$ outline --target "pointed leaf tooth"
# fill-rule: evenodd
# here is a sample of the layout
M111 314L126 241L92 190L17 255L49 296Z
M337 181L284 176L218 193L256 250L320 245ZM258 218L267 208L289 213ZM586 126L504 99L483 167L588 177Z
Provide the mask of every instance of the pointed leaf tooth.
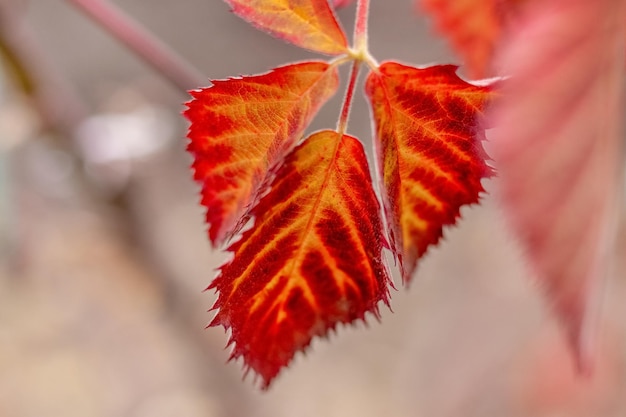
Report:
M481 179L492 175L491 170L486 164L481 142L485 133L479 129L477 117L481 115L490 93L489 88L476 86L465 82L456 75L456 66L442 65L419 69L392 62L385 62L367 77L366 90L374 115L379 170L382 174L385 211L388 223L392 248L400 264L404 281L408 282L420 257L424 254L429 246L437 243L441 237L443 226L453 224L458 217L461 205L476 203L482 190Z
M225 0L231 7L233 12L260 29L303 48L329 55L338 55L348 52L348 43L344 32L336 18L327 0Z
M246 366L251 368L263 378L263 386L267 387L282 367L287 366L296 352L304 350L315 336L326 334L339 323L349 323L363 317L367 311L378 315L378 301L388 302L388 286L390 279L382 257L380 208L372 187L367 161L361 144L357 139L330 131L322 131L311 136L291 153L280 168L268 194L264 196L253 210L254 226L242 234L231 262L225 265L216 281L219 292L217 303L220 307L215 319L231 330L235 344L233 355L243 358Z
M202 204L207 207L206 220L209 225L209 237L214 245L221 243L245 223L241 220L265 184L271 167L283 158L302 136L304 130L322 105L335 93L338 85L337 69L323 62L304 62L277 68L267 74L212 82L213 86L191 93L194 99L189 102L185 115L191 121L188 150L194 157L194 178L202 184Z

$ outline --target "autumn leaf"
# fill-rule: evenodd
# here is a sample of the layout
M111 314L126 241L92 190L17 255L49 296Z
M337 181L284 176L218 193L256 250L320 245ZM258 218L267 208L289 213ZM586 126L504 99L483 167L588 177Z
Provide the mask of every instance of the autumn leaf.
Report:
M338 323L347 323L364 318L366 311L378 315L378 301L387 302L389 277L382 260L383 236L378 202L373 191L367 161L361 144L357 139L331 131L322 131L313 135L295 149L280 168L269 192L253 210L254 224L230 249L234 254L233 260L221 268L221 272L209 288L217 289L219 296L214 308L219 310L211 325L221 325L231 330L231 343L235 344L231 358L243 357L246 367L255 370L261 377L266 388L282 367L288 364L296 352L307 347L314 336L324 335Z
M304 130L318 110L334 93L338 85L337 69L321 62L304 62L277 68L267 74L212 82L213 86L190 93L194 98L189 104L185 115L192 122L188 136L191 140L188 149L194 158L195 179L202 184L202 204L208 208L206 216L211 241L216 245L229 236L255 198L266 179L269 169L286 155L301 138Z
M476 203L482 188L481 179L492 174L486 163L481 141L485 133L477 127L477 117L481 115L491 93L489 88L470 84L457 77L455 65L443 65L420 69L387 61L367 77L366 92L371 103L375 123L378 159L383 179L386 212L391 232L392 248L399 260L405 282L409 280L416 266L417 261L426 251L429 246L437 243L442 235L443 226L455 223L462 205Z
M512 3L520 2L520 0L417 0L424 10L433 16L438 30L449 38L454 48L463 58L468 69L470 76L474 78L481 78L489 75L494 52L502 34L508 9L512 7Z
M621 0L551 0L534 2L520 25L501 49L497 61L503 73L511 75L503 87L503 93L491 111L490 124L496 126L490 143L499 174L499 194L512 229L525 249L532 268L540 280L578 355L579 365L585 369L591 363L595 318L608 268L616 226L616 215L624 155L620 117L623 109L624 21L625 2Z
M233 12L260 29L303 48L329 55L338 55L348 52L348 43L344 32L335 17L332 9L327 0L225 0L231 7Z

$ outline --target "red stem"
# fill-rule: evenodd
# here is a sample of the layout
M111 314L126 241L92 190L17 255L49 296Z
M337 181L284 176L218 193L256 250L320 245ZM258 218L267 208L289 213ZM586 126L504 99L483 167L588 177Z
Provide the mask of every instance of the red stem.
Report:
M354 45L355 49L360 50L367 50L367 40L368 20L369 4L369 0L358 0L357 4L356 17L355 27L354 32Z
M361 62L360 60L354 60L352 65L350 78L349 82L344 99L343 105L340 117L338 124L337 130L340 134L344 134L346 132L350 111L355 88L360 68Z
M367 31L369 0L358 0L357 5L353 47L356 51L367 52ZM346 131L354 93L357 79L362 61L361 59L354 59L349 82L346 92L340 117L338 123L337 131L343 135Z
M81 10L131 49L178 88L185 91L207 84L208 78L159 40L146 29L108 1L104 0L66 0Z

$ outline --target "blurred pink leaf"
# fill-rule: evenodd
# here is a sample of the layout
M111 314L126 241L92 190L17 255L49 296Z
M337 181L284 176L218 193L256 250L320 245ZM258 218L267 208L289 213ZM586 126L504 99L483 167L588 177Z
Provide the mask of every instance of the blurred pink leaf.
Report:
M622 172L623 150L620 114L623 108L624 32L624 0L545 0L530 2L517 28L513 27L496 60L499 72L511 76L503 85L502 96L492 109L489 125L495 126L490 146L499 174L500 196L512 229L517 236L559 319L566 329L580 365L585 368L591 365L595 321L594 314L598 312L602 286L610 261Z
M432 17L439 32L449 40L454 48L464 61L472 78L481 78L487 75L495 47L500 39L505 15L499 9L504 8L504 1L498 0L417 0L416 5L421 8Z

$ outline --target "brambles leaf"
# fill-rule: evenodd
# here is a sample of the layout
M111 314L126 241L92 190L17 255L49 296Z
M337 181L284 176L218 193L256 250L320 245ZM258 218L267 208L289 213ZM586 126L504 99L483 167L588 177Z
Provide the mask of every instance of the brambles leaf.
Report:
M329 55L339 55L348 51L348 45L345 34L335 17L332 9L327 0L225 0L231 7L234 13L251 23L256 27L269 33L278 38L285 40L303 48Z
M504 14L501 9L505 0L418 0L422 7L434 17L438 30L448 36L455 50L463 57L471 76L477 78L487 76L495 48L501 36Z
M491 144L499 174L500 195L513 230L525 248L532 267L545 287L549 299L566 329L583 367L587 367L591 359L595 317L602 285L610 260L611 244L616 229L615 218L623 156L623 140L620 127L620 114L623 108L624 30L624 0L552 0L534 3L510 39L501 49L498 60L503 72L512 75L504 84L502 98L495 103L489 123L496 126Z
M252 211L255 219L253 228L245 232L240 240L231 246L234 256L209 287L217 289L219 296L214 308L219 310L211 325L222 325L232 331L230 342L235 344L231 358L243 357L246 368L251 368L262 377L264 388L289 363L296 352L307 347L314 336L324 335L338 323L347 323L364 318L366 311L378 315L378 302L388 300L388 274L381 257L383 237L379 206L372 188L367 162L362 146L357 139L330 131L322 131L313 135L295 149L278 170L270 191Z
M419 69L387 61L367 77L366 92L370 100L376 125L376 135L379 165L383 178L386 214L389 223L393 250L400 262L404 281L409 280L418 260L431 244L436 244L442 235L443 226L455 223L462 205L476 203L482 188L481 179L492 174L485 162L485 156L481 143L485 133L477 127L477 117L481 115L491 93L489 88L466 83L457 76L455 66L445 65Z
M338 85L337 69L321 62L304 62L278 68L264 75L217 81L210 87L192 92L193 99L184 115L192 122L189 133L190 143L188 149L194 157L195 179L202 183L202 204L208 208L206 217L211 241L215 244L222 242L231 233L265 181L269 169L284 157L301 137L304 130L318 110L334 93Z

